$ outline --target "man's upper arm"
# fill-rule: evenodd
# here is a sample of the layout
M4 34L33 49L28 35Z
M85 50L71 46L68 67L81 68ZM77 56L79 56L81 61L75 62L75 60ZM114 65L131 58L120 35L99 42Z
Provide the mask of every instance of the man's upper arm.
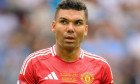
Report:
M103 82L102 80L103 84L114 84L113 81L113 77L111 69L109 65L107 64L105 64L105 70L102 77L103 77Z
M35 84L34 73L34 71L31 58L27 58L24 62L21 69L17 83L18 84Z

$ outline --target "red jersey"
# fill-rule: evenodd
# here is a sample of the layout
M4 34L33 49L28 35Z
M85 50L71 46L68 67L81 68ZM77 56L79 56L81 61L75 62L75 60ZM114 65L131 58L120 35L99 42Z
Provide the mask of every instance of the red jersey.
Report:
M66 62L60 59L57 55L54 49L55 46L53 46L53 47L35 52L28 56L25 60L22 66L18 80L17 84L113 84L113 80L111 70L106 60L101 57L95 55L87 52L81 49L81 54L78 60L77 60L73 62Z

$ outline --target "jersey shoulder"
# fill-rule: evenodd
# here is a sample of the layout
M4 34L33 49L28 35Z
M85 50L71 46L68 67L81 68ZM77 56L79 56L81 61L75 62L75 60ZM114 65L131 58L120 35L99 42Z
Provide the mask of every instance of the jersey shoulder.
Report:
M45 48L47 49L43 49L32 53L25 59L21 68L20 74L23 74L24 76L27 66L29 65L33 65L38 61L49 58L51 55L51 48Z
M32 53L26 58L26 60L30 60L28 59L32 60L33 63L37 62L35 61L46 59L50 57L52 52L51 53L51 48L45 48L47 49L43 49Z
M102 57L91 53L86 51L84 51L84 59L85 59L90 62L92 62L103 65L109 65L107 61Z

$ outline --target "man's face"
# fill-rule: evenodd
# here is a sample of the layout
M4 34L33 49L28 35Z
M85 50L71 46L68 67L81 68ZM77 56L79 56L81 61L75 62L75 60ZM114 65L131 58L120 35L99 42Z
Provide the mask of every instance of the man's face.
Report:
M73 49L74 48L82 46L81 45L82 40L83 42L84 36L86 36L87 35L88 27L86 24L86 20L84 10L81 11L73 10L60 9L58 13L57 12L56 20L52 22L52 30L55 34L56 38L56 45L58 45L62 47L70 49L71 48Z

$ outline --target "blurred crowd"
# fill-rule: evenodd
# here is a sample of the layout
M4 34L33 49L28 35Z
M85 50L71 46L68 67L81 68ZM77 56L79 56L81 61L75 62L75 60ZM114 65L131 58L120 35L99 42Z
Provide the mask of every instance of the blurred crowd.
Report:
M88 8L89 15L88 22L89 28L88 35L85 39L82 44L82 48L90 52L103 57L108 61L112 69L115 84L140 84L140 27L140 0L84 0ZM0 0L0 84L16 84L20 70L22 64L25 58L31 53L38 50L50 47L55 44L55 39L54 35L51 31L51 23L54 19L55 10L56 6L61 0Z

